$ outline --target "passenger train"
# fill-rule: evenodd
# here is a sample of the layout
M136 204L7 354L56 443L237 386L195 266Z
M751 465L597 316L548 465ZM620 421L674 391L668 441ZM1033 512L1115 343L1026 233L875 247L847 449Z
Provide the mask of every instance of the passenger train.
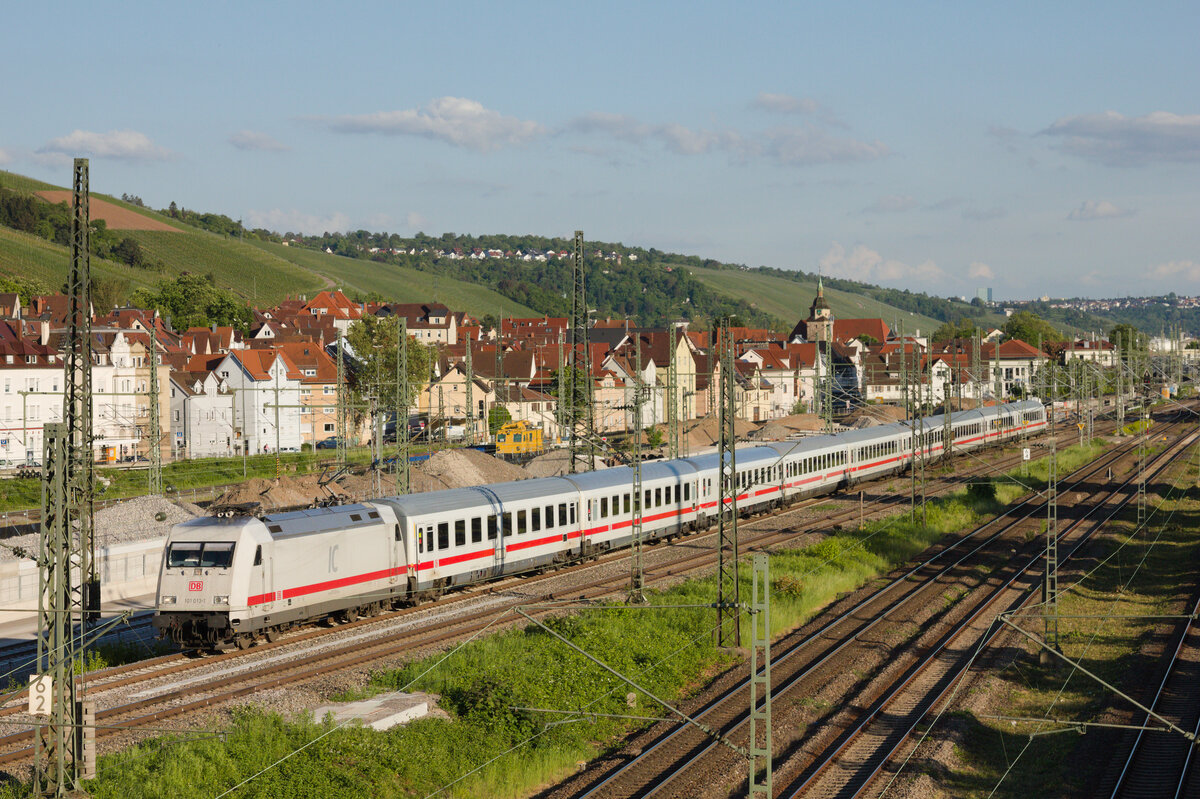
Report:
M272 641L281 630L323 619L349 619L433 597L451 588L588 557L630 543L633 525L632 468L616 467L587 473L380 498L368 502L271 514L263 517L197 518L172 527L160 570L154 625L161 635L187 646L213 649L248 646L260 637ZM736 454L738 512L755 512L902 471L914 460L912 424L901 422L789 442L738 447ZM706 527L717 519L719 496L719 453L643 464L642 540L651 541ZM952 414L950 450L971 450L1044 429L1048 421L1041 401L1025 401ZM945 417L938 415L922 419L927 458L944 452Z

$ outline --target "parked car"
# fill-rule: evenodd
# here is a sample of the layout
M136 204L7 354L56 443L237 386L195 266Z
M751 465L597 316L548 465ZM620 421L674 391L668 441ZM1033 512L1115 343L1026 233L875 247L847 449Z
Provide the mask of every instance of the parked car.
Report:
M316 449L336 449L339 445L339 439L335 436L329 437L317 442Z

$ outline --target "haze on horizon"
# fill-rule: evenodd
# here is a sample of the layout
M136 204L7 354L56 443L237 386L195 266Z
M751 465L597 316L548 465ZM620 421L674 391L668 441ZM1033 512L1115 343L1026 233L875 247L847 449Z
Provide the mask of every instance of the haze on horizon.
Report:
M1193 4L903 4L771 5L451 3L407 6L378 2L335 8L322 5L22 4L9 10L9 64L22 64L1 87L0 167L66 186L72 156L90 157L92 189L240 217L249 225L285 231L367 230L561 235L582 227L588 237L756 265L814 271L943 295L971 294L990 285L998 298L1200 294L1200 108L1193 55L1200 6Z

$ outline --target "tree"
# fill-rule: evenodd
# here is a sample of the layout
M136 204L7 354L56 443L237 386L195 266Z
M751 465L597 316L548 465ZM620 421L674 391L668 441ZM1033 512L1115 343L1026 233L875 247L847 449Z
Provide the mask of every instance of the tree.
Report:
M1149 348L1149 343L1147 335L1132 325L1125 323L1121 323L1114 326L1109 333L1109 341L1126 352L1146 352Z
M881 342L872 335L864 333L857 337L858 340L868 347L877 345Z
M190 327L206 327L216 324L222 326L232 326L246 332L253 317L250 309L230 292L217 287L211 274L203 276L190 273L184 273L172 281L163 281L156 289L138 288L130 300L137 307L157 310L165 316L170 317L174 328L178 330L185 330Z
M146 260L143 252L137 240L131 237L124 237L113 250L113 255L121 261L137 269L146 265Z
M357 405L365 405L369 396L377 397L382 410L387 411L400 406L399 384L397 366L399 318L395 316L379 317L368 315L352 324L346 333L346 341L353 355L354 366L348 377L348 384L353 402ZM416 392L428 382L430 359L436 355L432 347L420 344L410 337L407 346L407 378L409 394L404 403L411 408Z
M93 275L91 286L91 297L93 306L98 314L104 313L108 309L118 307L124 300L128 294L130 283L128 279L116 277L108 277Z
M501 405L495 405L488 411L488 425L489 433L494 436L501 427L511 421L511 415L509 411Z
M1020 340L1030 344L1036 345L1039 339L1045 344L1060 341L1063 337L1060 332L1040 317L1030 311L1019 311L1008 318L1004 326L1003 331L1007 338Z
M175 201L171 201L168 208L168 215L172 218L178 218L178 207Z
M961 339L972 338L981 329L971 320L960 318L953 322L945 322L934 331L931 337L933 341L947 341L953 339Z

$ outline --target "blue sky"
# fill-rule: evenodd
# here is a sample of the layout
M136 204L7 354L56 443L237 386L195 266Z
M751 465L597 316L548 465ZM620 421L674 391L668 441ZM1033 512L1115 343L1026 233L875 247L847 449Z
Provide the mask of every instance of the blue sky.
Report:
M1001 298L1200 292L1200 98L1195 56L1200 4L1024 3L439 3L19 4L6 11L6 79L0 82L0 167L67 186L71 156L89 156L93 189L222 213L283 232L359 229L417 232L572 234L744 263L816 271L953 296L991 285Z

